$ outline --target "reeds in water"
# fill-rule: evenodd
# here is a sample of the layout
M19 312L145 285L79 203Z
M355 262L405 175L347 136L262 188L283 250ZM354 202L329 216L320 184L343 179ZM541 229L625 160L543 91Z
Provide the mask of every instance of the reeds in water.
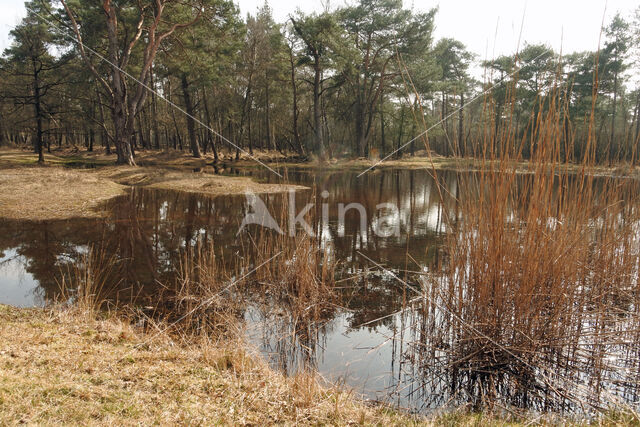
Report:
M566 111L561 98L553 95L541 103L540 113L532 119L529 134L521 141L516 141L509 125L488 130L482 151L486 160L477 174L459 174L459 187L466 190L455 202L456 210L447 214L451 232L446 239L444 259L429 279L423 280L423 303L413 323L412 359L420 366L420 381L434 406L447 402L483 407L514 407L541 410L579 410L632 409L640 390L640 290L638 283L640 244L639 238L638 183L632 180L595 176L589 173L591 162L589 154L579 163L567 162L573 143L563 128ZM528 146L531 156L527 171L518 168L524 144Z

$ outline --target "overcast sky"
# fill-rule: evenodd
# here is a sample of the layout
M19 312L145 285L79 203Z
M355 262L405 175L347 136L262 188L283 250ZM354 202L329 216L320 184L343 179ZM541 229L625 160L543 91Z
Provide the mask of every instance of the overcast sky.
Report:
M522 40L532 43L545 43L559 50L562 43L564 53L583 50L593 50L597 48L599 33L606 4L605 22L609 22L612 16L619 10L625 17L631 17L633 9L640 4L637 0L547 0L455 0L441 1L419 0L412 1L404 0L404 6L418 10L428 10L433 7L440 7L436 19L435 38L452 37L461 41L482 59L496 55L513 53L516 49L523 18ZM4 50L9 44L8 32L25 14L23 0L0 0L2 4L2 12L0 16L0 51ZM323 9L323 2L316 0L269 0L277 21L284 21L288 15L300 7L304 12L319 11ZM239 5L243 14L255 12L259 6L264 5L264 0L238 0ZM348 0L333 0L330 4L332 8L344 5Z

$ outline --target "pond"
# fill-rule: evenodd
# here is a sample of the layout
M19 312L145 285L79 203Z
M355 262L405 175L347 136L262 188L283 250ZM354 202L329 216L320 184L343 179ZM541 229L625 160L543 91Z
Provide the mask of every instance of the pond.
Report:
M329 206L329 226L321 231L323 241L330 242L339 261L337 279L360 275L359 279L344 282L351 288L349 300L318 331L312 342L300 345L294 336L282 334L288 325L273 321L273 311L255 307L246 309L245 318L249 324L247 338L276 366L290 373L310 364L330 381L342 381L368 398L388 400L392 395L399 405L413 407L413 394L401 389L406 386L406 373L399 359L402 349L402 339L397 339L403 320L399 312L407 293L398 282L360 254L401 275L406 270L419 270L436 256L443 229L440 204L433 180L427 172L415 170L394 170L376 171L358 178L356 172L322 173L299 170L288 170L288 181L314 189L296 194L299 209L313 197L317 198L314 210L324 203ZM117 298L124 302L134 295L141 304L151 304L159 283L167 283L175 273L180 259L180 250L202 239L222 248L231 256L238 253L246 236L238 231L247 210L247 199L244 195L210 198L201 195L159 190L133 189L130 194L109 201L106 218L35 222L0 220L0 302L20 306L42 306L58 297L60 273L72 267L90 249L117 254L122 275ZM398 212L386 221L398 226L400 233L387 237L377 235L369 225L363 235L358 212L350 210L338 224L338 205L353 203L362 204L371 218L377 214L377 204L390 202L398 207ZM260 180L270 180L270 175L254 170L232 171L236 175L252 175ZM268 195L262 197L269 206L274 206L289 195ZM328 198L317 197L324 191L328 191ZM455 178L450 183L455 192Z
M303 185L310 189L295 193L296 214L309 202L317 219L326 213L329 222L312 221L310 227L322 243L330 247L338 262L336 269L341 294L340 305L321 323L310 325L293 324L281 307L249 302L241 315L245 322L246 340L276 368L288 374L312 367L330 382L344 384L366 398L396 405L412 411L423 412L452 403L457 390L450 390L451 380L441 371L426 374L409 343L416 341L417 313L407 309L411 295L401 281L414 283L443 257L441 249L448 228L442 212L455 212L460 173L439 172L443 198L428 170L378 169L360 177L356 171L333 172L290 169L285 172L288 182ZM60 276L80 261L90 250L117 255L118 278L112 298L114 303L134 301L141 306L153 305L163 285L175 279L185 249L207 241L229 258L243 256L254 225L242 229L243 218L257 206L246 195L214 197L171 191L133 188L129 194L112 200L104 206L105 218L34 222L0 220L0 302L20 306L42 306L59 298ZM290 194L273 194L260 196L268 210L277 216ZM269 173L254 169L232 170L232 175L246 175L262 181L277 181ZM344 212L346 205L355 203L363 208L367 221L361 222L360 212L355 208ZM390 214L379 206L386 203L395 207Z

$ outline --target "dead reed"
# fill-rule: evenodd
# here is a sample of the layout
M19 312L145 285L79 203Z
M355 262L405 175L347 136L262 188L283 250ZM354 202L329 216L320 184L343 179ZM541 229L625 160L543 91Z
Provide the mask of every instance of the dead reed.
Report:
M117 258L115 254L108 254L103 250L97 251L92 247L88 247L78 262L60 271L58 282L59 294L56 303L64 305L74 309L79 312L93 316L100 311L114 309L118 306L118 302L112 298L120 282L117 276L117 272L115 268L117 264Z
M414 320L411 359L420 366L420 381L435 406L447 403L469 404L476 408L516 407L546 411L604 411L612 408L632 411L640 390L640 289L638 285L640 242L638 238L639 202L638 185L634 180L595 177L584 172L593 160L593 141L587 141L588 151L579 164L583 173L570 173L568 165L574 141L565 128L566 102L557 92L542 100L536 117L532 117L527 135L518 141L508 119L501 126L487 125L485 140L477 142L486 161L477 174L459 174L459 186L467 190L455 201L456 211L447 214L451 231L445 242L445 256L430 278L423 280L423 303ZM513 163L521 161L525 147L531 154L528 174L518 173ZM487 117L495 116L487 104Z

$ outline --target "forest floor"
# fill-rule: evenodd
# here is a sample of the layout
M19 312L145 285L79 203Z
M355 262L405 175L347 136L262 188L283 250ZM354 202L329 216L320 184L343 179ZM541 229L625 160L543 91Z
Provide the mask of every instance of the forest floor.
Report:
M335 159L321 161L314 157L310 159L301 159L293 153L284 154L279 152L255 149L252 157L247 153L240 153L240 159L235 161L235 152L220 151L218 163L214 164L213 154L208 153L198 160L185 151L167 150L158 151L154 150L136 152L136 161L139 167L168 168L180 169L189 168L214 171L214 165L219 173L224 173L228 168L237 167L243 168L250 167L258 168L268 166L272 168L287 167L304 169L341 170L353 170L364 171L368 169L396 168L409 169L426 169L464 171L475 171L481 168L483 160L469 157L445 157L435 154L429 156L425 149L416 151L415 156L404 155L400 158L392 157L383 161L377 158ZM55 150L50 154L45 154L46 164L70 167L90 167L111 166L115 165L115 154L105 155L103 148L93 152L64 148ZM585 171L593 175L640 178L640 166L634 166L628 163L620 163L612 166L588 166ZM31 151L2 148L0 152L0 168L22 165L37 165L37 157ZM531 162L513 162L518 172L525 173L531 170ZM583 168L581 164L568 164L561 166L573 172L580 172Z
M159 151L153 150L136 152L136 160L139 167L182 169L188 168L221 173L232 167L246 168L251 167L259 168L267 166L274 169L281 167L308 169L319 169L333 171L348 170L361 171L386 168L449 170L458 171L475 171L481 169L482 161L471 157L444 157L435 154L431 156L423 149L416 152L414 157L406 155L400 158L391 158L381 161L377 158L335 159L320 161L315 157L304 160L292 153L283 154L279 152L255 149L252 157L245 153L241 153L239 161L235 161L235 152L221 150L218 162L214 165L214 155L209 153L198 159L193 157L186 151L166 150ZM115 154L106 155L101 148L93 152L89 152L66 148L68 149L54 149L51 154L45 154L46 164L70 167L90 167L113 166L115 162ZM590 166L584 169L588 174L604 176L640 178L640 167L625 163L610 166ZM4 148L0 150L0 168L21 165L37 165L37 157L30 151ZM519 174L530 172L531 162L513 162ZM571 172L580 173L583 169L581 164L562 165Z

